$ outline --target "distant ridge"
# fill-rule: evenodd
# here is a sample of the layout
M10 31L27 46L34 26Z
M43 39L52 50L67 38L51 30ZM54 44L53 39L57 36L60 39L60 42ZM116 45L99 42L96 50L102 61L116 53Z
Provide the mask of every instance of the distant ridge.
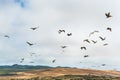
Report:
M54 67L42 65L24 65L15 64L11 65L0 65L0 69L41 69L54 68L70 68L72 67L68 67L66 66L64 67L60 66Z
M40 65L24 65L14 64L12 65L2 65L1 64L0 69L41 69L52 68L54 67Z

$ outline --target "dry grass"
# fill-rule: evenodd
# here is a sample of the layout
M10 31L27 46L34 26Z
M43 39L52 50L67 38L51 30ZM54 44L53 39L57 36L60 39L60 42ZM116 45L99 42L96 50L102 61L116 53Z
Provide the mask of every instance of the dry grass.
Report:
M42 78L43 77L49 76L54 77L68 75L87 75L102 76L108 76L119 77L120 76L120 72L116 71L101 70L96 70L88 69L84 69L70 68L52 68L48 69L43 69L30 71L22 72L16 72L17 75L13 76L0 76L0 80L5 80L18 79L18 78L21 79L26 79L36 77Z

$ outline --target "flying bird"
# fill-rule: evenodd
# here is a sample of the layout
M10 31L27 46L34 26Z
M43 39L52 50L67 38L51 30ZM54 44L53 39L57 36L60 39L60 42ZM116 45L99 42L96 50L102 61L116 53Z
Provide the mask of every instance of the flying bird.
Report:
M100 32L96 30L92 32L89 34L89 37L94 34L97 33L98 33Z
M102 45L104 46L109 45L107 44L109 43L105 43L105 44Z
M68 46L61 46L62 49L63 47L63 49L67 47Z
M91 42L87 39L86 39L84 40L82 41L84 42L88 42L89 43Z
M102 64L102 66L105 66L107 64Z
M27 42L26 43L30 46L35 45L33 43Z
M113 28L108 27L107 30L109 30L111 33L112 29Z
M99 36L99 37L103 42L106 38L107 37L102 38L104 37Z
M56 59L55 59L51 61L53 62L51 63L55 63Z
M89 55L84 55L84 58L89 57Z
M24 59L23 57L20 62L21 64L24 60Z
M98 42L97 41L91 40L94 44Z
M40 27L34 27L32 28L29 29L35 30L39 28Z
M66 33L65 32L65 30L59 30L58 33L60 34L62 32Z
M67 33L67 36L72 36L72 33Z
M82 49L86 50L86 47L81 47L81 50L84 50Z
M80 63L82 63L81 61Z
M7 35L6 35L3 36L9 38L11 37Z
M110 13L110 12L106 13L105 12L106 18L108 18L112 17Z

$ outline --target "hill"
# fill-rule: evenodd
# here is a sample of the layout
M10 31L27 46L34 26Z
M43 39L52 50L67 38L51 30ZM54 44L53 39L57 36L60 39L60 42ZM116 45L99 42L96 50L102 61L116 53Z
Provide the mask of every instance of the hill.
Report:
M16 75L1 76L0 75L0 80L120 80L120 73L119 71L105 70L100 70L86 69L70 68L49 68L45 69L38 69L34 70L24 71L12 72Z

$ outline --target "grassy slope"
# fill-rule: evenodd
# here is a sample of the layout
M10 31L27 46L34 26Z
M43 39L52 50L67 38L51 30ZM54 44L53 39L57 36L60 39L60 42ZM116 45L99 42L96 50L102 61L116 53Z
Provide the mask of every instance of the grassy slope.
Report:
M81 79L86 80L100 80L98 79L104 80L120 80L120 76L120 72L113 71L109 71L95 70L85 69L69 68L53 68L37 69L31 68L33 69L21 68L23 69L19 68L18 69L16 68L3 68L1 69L0 70L0 80L23 80L23 79L26 80L83 80ZM116 79L115 78L115 76L109 76L111 75L115 75L119 76L119 79L117 76ZM20 74L16 75L13 74L18 73L20 72ZM101 74L105 73L108 75L103 75ZM32 74L34 75L31 75ZM21 76L21 79L20 78Z

